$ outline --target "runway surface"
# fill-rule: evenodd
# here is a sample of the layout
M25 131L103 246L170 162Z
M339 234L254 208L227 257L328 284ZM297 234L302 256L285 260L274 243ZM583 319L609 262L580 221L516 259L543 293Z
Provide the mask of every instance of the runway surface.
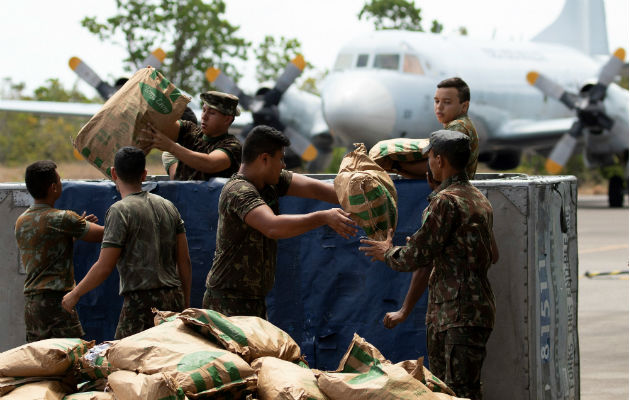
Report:
M606 196L578 196L578 251L580 276L578 291L578 326L580 353L581 400L629 399L629 284L628 275L602 275L591 278L582 276L587 272L596 272L627 271L629 258L628 211L627 197L624 208L608 209Z

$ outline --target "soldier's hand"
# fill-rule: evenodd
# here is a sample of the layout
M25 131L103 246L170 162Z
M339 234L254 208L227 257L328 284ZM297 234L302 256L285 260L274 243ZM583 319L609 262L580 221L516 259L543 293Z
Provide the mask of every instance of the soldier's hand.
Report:
M339 208L333 208L326 211L326 224L332 228L336 232L341 236L347 239L350 237L355 235L357 231L356 222L349 218L351 214Z
M95 223L99 222L98 221L98 218L93 214L86 215L86 211L83 211L82 215L81 213L81 217L85 218L88 222Z
M393 229L389 228L387 239L383 241L379 241L367 239L361 239L360 242L361 243L368 246L360 247L359 246L359 250L363 252L366 256L371 257L371 262L378 261L384 261L385 252L391 248L392 246Z
M386 314L383 321L385 327L389 329L391 329L398 325L400 323L405 321L407 317L401 310L397 310L399 311L385 313Z
M75 296L73 292L72 291L64 295L64 296L62 300L62 307L68 312L73 312L75 306L79 299L79 298Z
M141 129L142 136L137 139L138 145L142 148L156 148L163 151L171 151L173 146L175 142L158 130L152 124L148 123L147 126Z

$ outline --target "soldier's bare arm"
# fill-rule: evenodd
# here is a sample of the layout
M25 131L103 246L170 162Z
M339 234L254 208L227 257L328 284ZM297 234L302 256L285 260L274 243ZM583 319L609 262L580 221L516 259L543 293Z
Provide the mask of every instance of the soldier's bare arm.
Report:
M115 267L122 250L121 248L111 247L102 248L98 259L85 276L74 289L65 295L62 300L62 306L66 311L71 312L81 297L88 292L100 285L111 273Z
M191 261L185 232L177 235L177 271L182 284L182 290L184 294L185 304L185 308L190 307L190 298L192 279L192 272Z
M101 242L103 237L104 227L95 223L90 223L88 232L80 239L87 242Z
M398 325L400 323L405 321L424 292L427 288L431 270L427 268L423 268L414 271L410 285L402 306L398 311L386 313L383 322L385 327L391 329Z
M349 217L350 214L338 208L313 212L308 214L275 215L270 207L266 205L260 205L249 212L244 219L245 223L272 239L281 239L294 237L321 226L325 225L329 226L344 238L348 238L356 233L357 229L354 222Z
M305 198L310 198L335 204L339 204L339 202L332 183L325 182L299 174L295 173L292 176L291 182L288 190L287 195Z

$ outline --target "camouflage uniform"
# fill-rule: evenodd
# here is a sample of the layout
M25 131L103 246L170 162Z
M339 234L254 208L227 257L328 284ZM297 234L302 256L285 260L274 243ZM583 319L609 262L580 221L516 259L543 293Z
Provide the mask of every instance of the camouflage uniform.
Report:
M275 214L279 214L279 197L287 193L293 174L283 169L278 185L267 185L259 192L254 185L241 175L235 175L225 184L219 199L219 217L216 241L216 249L212 267L206 281L206 293L204 297L203 307L213 309L226 315L253 315L266 318L265 297L273 287L275 276L277 249L277 241L267 237L244 222L246 215L255 208L265 204L269 206Z
M472 122L466 114L462 114L444 126L446 130L458 131L467 135L470 139L470 144L471 154L468 162L465 168L468 178L473 179L476 172L478 162L479 148L478 150L479 140L476 131Z
M120 293L124 298L123 306L115 338L119 339L153 326L153 317L150 311L152 306L161 310L176 311L183 310L184 300L179 277L177 271L176 236L185 232L184 224L176 207L169 201L156 195L143 191L127 196L110 207L106 215L102 248L115 247L123 249L117 262L117 267L120 277Z
M55 337L82 337L84 334L76 312L68 313L61 306L61 300L65 294L74 288L73 245L73 238L82 238L89 230L89 222L72 211L60 210L53 208L46 204L34 204L18 217L15 227L15 234L23 265L26 271L26 277L24 285L25 303L24 315L26 327L26 340L30 342Z
M485 356L485 345L494 325L495 311L494 296L487 277L492 258L492 207L486 198L468 182L466 173L462 172L447 179L430 198L423 225L411 238L407 245L394 247L385 253L385 262L393 269L400 271L409 271L421 268L433 268L429 280L429 301L426 318L430 370L453 389L458 397L481 398L480 382L479 378L481 365Z
M240 166L242 146L238 139L233 135L226 133L222 135L213 137L207 136L203 133L200 127L189 121L179 120L180 128L177 142L188 149L197 152L210 154L213 150L219 150L225 152L228 156L231 162L230 167L220 172L211 174L202 172L194 169L181 161L178 164L175 175L175 180L202 180L206 181L213 177L229 177L238 171Z

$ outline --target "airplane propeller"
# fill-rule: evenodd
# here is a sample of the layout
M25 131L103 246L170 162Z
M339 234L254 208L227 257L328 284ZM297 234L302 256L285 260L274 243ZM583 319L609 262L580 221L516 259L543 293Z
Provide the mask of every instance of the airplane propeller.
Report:
M568 132L564 134L554 147L547 159L545 167L549 173L556 174L560 172L572 154L579 138L583 131L587 129L594 134L600 134L604 130L610 130L615 128L615 120L607 115L604 105L607 88L614 79L620 72L624 65L625 53L624 49L618 48L600 70L597 83L584 86L578 94L571 93L547 77L534 71L527 73L527 81L546 95L561 102L570 109L576 111L577 119L573 124Z
M283 132L290 141L292 151L306 161L312 161L317 157L318 151L309 140L292 127L285 124L280 120L278 105L286 91L301 74L306 65L303 55L297 55L286 67L277 79L273 88L260 88L254 97L244 93L230 77L215 68L208 68L205 73L207 81L220 90L237 96L242 107L252 113L253 125L242 130L245 136L254 126L263 124L268 125Z

